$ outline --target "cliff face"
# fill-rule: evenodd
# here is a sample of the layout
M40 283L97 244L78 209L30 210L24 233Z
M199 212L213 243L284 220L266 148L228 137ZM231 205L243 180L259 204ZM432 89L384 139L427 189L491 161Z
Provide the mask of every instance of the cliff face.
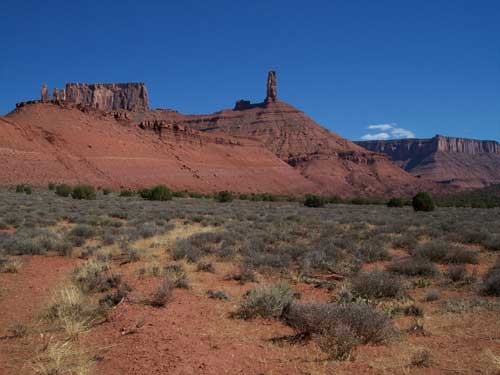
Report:
M436 146L438 151L448 152L465 153L472 155L475 155L485 153L497 154L500 155L500 145L498 142L490 140L480 140L460 138L447 137L439 135L431 139L437 144Z
M497 141L459 138L438 135L429 139L404 139L381 141L371 141L355 142L359 145L371 151L383 153L389 156L394 162L407 171L414 175L434 181L463 188L475 187L483 187L492 184L500 183L500 145Z
M149 110L149 100L147 90L144 83L98 83L94 84L72 83L66 84L66 101L70 103L83 105L105 111L123 110L134 111L145 111Z

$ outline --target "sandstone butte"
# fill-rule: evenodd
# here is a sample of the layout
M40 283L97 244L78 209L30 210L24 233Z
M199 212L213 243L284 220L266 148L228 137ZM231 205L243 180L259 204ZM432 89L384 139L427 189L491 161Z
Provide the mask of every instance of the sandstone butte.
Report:
M30 183L43 186L49 182L88 183L98 186L136 188L162 183L173 189L206 192L229 190L240 192L264 192L286 194L318 193L345 196L389 196L412 193L422 189L436 190L438 185L413 176L393 163L386 155L365 149L320 126L301 111L278 99L276 73L270 71L267 82L267 95L264 102L253 104L244 100L238 101L233 109L228 109L207 115L186 115L170 110L150 110L147 90L143 83L108 84L67 84L65 89L55 89L52 100L46 86L42 87L41 99L18 103L15 110L0 119L0 184Z

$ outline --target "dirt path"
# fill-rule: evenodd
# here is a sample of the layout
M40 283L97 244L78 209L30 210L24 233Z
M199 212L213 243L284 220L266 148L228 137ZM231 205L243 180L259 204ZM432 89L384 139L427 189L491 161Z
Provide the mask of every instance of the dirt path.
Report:
M18 273L9 274L5 273L0 274L0 304L1 308L0 319L0 375L9 375L29 373L29 362L34 348L29 338L12 338L12 334L9 329L18 323L28 327L34 322L50 295L51 291L65 279L78 262L78 260L69 258L56 256L52 257L46 256L26 256L18 258L24 263Z

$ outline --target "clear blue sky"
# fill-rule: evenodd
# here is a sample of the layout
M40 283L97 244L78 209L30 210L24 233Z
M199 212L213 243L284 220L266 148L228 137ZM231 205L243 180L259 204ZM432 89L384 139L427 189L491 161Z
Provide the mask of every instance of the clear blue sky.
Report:
M321 124L350 139L360 139L363 135L383 133L427 137L439 134L500 140L500 0L431 0L255 1L189 1L67 1L0 0L0 113L6 113L14 107L15 102L39 97L40 85L45 82L51 87L62 87L65 82L106 82L145 81L154 107L173 108L185 113L208 113L231 107L240 97L260 102L264 97L266 74L270 68L278 71L278 97L304 111ZM368 129L371 124L388 126Z

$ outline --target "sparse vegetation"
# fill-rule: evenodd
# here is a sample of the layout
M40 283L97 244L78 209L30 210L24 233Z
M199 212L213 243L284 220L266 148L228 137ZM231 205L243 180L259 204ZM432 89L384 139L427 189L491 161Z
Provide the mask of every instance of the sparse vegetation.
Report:
M166 205L132 194L125 200L116 194L97 194L93 200L61 199L52 192L35 190L32 195L17 194L11 189L0 193L0 269L2 278L16 280L33 271L33 259L42 259L50 264L57 254L75 258L60 260L70 264L79 257L78 266L63 282L64 286L48 304L40 330L58 345L69 342L76 351L88 353L80 347L81 332L101 333L100 322L132 312L160 329L155 320L181 310L187 300L194 312L175 322L192 336L188 326L202 307L213 325L227 323L227 311L234 311L234 318L255 319L251 322L231 321L242 334L250 334L244 329L264 324L274 333L282 322L292 329L293 335L284 339L293 342L307 341L324 352L322 359L338 361L359 360L362 369L367 352L358 347L367 344L388 344L391 350L381 351L389 360L402 341L408 340L411 348L404 354L404 369L435 367L439 357L418 358L419 352L412 348L414 335L424 342L445 315L473 313L474 319L489 322L493 313L500 311L498 266L492 260L498 247L500 211L467 208L451 209L439 207L430 214L414 214L407 209L388 209L383 201L356 199L358 205L332 198L337 205L314 210L304 206L300 198L248 193L227 205L183 191L175 193L176 198ZM137 334L140 324L125 317L121 335ZM401 335L395 345L390 340L396 327L408 327L408 321L414 321L407 334ZM35 334L30 325L26 333L5 330L12 341ZM39 353L46 365L50 362L45 340ZM449 324L458 333L464 320L456 316ZM482 337L483 331L470 327L471 337ZM51 258L23 257L48 254ZM331 362L320 361L329 371ZM7 290L2 287L2 301ZM454 345L442 338L450 348ZM166 309L153 310L150 306Z

